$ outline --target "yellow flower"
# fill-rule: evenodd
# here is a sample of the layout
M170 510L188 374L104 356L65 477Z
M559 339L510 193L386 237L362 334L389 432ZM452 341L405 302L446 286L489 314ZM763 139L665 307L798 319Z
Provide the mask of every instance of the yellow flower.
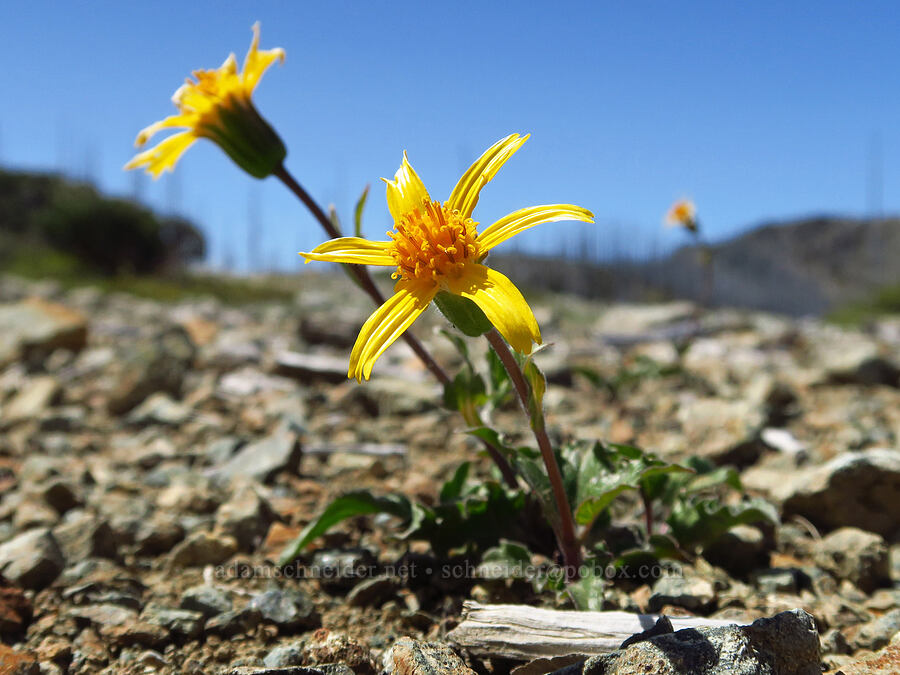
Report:
M281 48L259 51L259 23L251 27L254 34L242 71L238 72L237 61L233 52L217 70L198 70L173 94L172 101L180 112L146 127L138 135L134 145L141 147L155 134L162 129L182 127L188 129L168 137L152 148L138 154L125 166L125 170L143 167L157 179L165 169L171 171L182 154L199 138L207 138L218 144L239 166L255 177L262 178L270 174L282 164L286 153L283 143L268 123L259 114L251 102L251 95L263 74L276 60L283 62L286 53Z
M373 313L363 326L351 354L348 377L369 379L375 361L415 320L442 291L473 301L488 320L518 352L529 354L533 343L541 344L540 332L532 311L519 291L506 276L480 263L494 247L515 235L537 224L562 220L593 222L591 212L576 206L565 204L534 206L513 212L479 232L471 216L482 188L529 137L513 134L492 145L462 176L447 201L442 203L432 199L404 153L402 165L392 180L383 179L387 185L387 203L394 221L394 230L387 233L391 241L372 241L355 237L344 237L325 242L309 253L300 253L308 261L316 260L396 267L394 295Z
M669 226L680 226L685 228L692 232L696 232L698 228L698 224L696 216L696 208L693 202L687 199L682 199L675 202L668 211L665 217L665 224Z

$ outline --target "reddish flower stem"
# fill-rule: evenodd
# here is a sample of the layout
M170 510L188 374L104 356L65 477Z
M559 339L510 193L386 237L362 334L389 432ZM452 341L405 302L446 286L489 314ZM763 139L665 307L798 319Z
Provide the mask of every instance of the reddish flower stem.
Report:
M576 537L573 516L564 487L561 473L551 446L550 440L543 425L531 424L549 478L560 519L559 530L556 534L565 565L567 581L578 580L582 560L581 549ZM526 415L530 420L529 403L529 388L523 373L503 338L496 330L492 329L485 336L500 359L509 375Z

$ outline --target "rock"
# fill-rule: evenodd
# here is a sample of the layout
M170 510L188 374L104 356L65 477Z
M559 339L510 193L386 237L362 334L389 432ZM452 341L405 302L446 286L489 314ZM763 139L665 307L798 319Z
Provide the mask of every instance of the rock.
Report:
M314 633L304 648L304 661L308 663L331 664L342 664L348 667L357 675L377 675L380 671L372 654L368 647L357 640L342 634L329 632L323 629Z
M796 594L801 586L801 579L802 575L799 570L792 568L771 568L756 571L753 575L753 581L762 593L766 595L777 594Z
M207 619L222 613L232 611L233 603L225 591L215 587L206 585L190 587L182 593L181 608L192 611L199 612Z
M82 504L82 500L73 484L64 478L55 478L48 481L41 486L40 493L45 502L61 515Z
M166 607L150 602L144 609L140 616L140 620L155 625L164 627L178 640L190 640L199 636L204 627L204 618L202 613L186 610Z
M707 612L714 608L716 601L716 594L713 585L706 579L677 576L662 576L653 586L653 593L648 602L648 607L651 612L656 612L666 605L673 605L684 608L692 612Z
M79 351L85 346L87 338L87 321L83 315L67 307L35 298L14 304L0 305L0 368L14 360L37 361L42 360L56 349L67 349L71 351Z
M699 673L706 675L821 675L819 642L813 618L802 610L796 609L767 618L760 619L747 626L686 629L654 637L608 654L590 658L582 664L556 671L554 675L691 675Z
M138 612L115 604L103 603L76 607L69 610L67 616L76 620L76 622L94 624L98 626L122 626L134 622L137 618Z
M222 672L226 675L326 675L326 673L318 668L312 667L293 666L285 667L276 667L240 666ZM353 675L351 671L348 675Z
M890 645L877 653L841 666L839 671L834 675L896 675L898 666L900 662L900 644L896 645Z
M39 675L41 672L38 662L34 656L28 653L16 650L4 644L0 643L0 674L5 675Z
M250 366L223 375L219 381L217 392L225 398L233 397L239 399L243 399L249 396L262 393L287 393L295 390L297 386L294 382L287 378L268 375Z
M695 306L687 302L674 302L662 304L630 304L620 303L606 308L594 323L593 330L604 338L617 344L633 344L644 341L657 341L663 337L660 333L665 327L692 318L696 311Z
M243 442L238 438L233 436L227 436L215 440L209 443L203 452L203 455L207 463L214 465L224 464L234 453Z
M53 530L53 534L68 564L82 561L89 558L98 557L116 559L118 555L115 536L109 524L103 519L81 511L75 518L69 518Z
M420 642L407 637L402 637L386 653L383 660L384 672L388 675L476 675L449 646L437 643Z
M0 573L18 586L29 589L40 590L52 583L65 567L65 559L53 535L46 529L37 529L25 532L0 546Z
M195 348L186 332L180 326L169 329L154 339L135 344L120 364L120 372L115 386L109 394L107 405L109 412L116 415L126 413L137 406L153 393L164 392L176 397L180 396L183 379L195 355Z
M238 549L237 541L231 536L200 531L193 534L172 548L170 560L173 567L189 567L220 564L226 561L236 553Z
M900 608L891 610L891 611L871 621L848 628L845 632L848 641L854 650L864 649L875 650L885 647L900 630Z
M193 412L190 407L173 400L168 394L160 392L151 395L128 414L128 422L140 426L155 424L170 426L179 426L191 419Z
M228 639L240 634L250 633L258 626L262 618L259 609L248 607L240 610L224 612L206 621L205 632L207 636L212 635Z
M50 405L57 399L60 392L60 384L56 377L47 375L33 378L26 382L10 402L1 409L0 419L6 427L20 422L35 419Z
M834 371L830 373L830 381L839 384L850 384L866 386L883 385L900 388L900 369L892 362L884 358L876 356L870 356L852 367L845 370Z
M739 525L732 528L703 549L703 557L711 563L724 569L734 575L741 577L745 576L757 568L766 566L768 562L769 546L763 533L756 527L745 525Z
M136 547L137 555L155 555L168 552L179 542L183 540L185 532L181 524L171 515L157 513L149 519L142 522L135 533L134 540Z
M126 624L100 627L100 632L103 637L108 639L115 645L119 647L127 647L138 646L152 648L164 647L170 640L170 633L168 629L162 626L144 621L133 621Z
M395 597L398 589L397 579L392 576L384 575L369 579L365 579L359 582L348 594L346 599L348 606L359 607L376 607Z
M254 551L265 538L270 525L275 520L275 515L269 503L249 484L239 488L229 500L220 506L216 514L216 529L233 537L237 542L240 548L245 551Z
M362 579L368 579L374 576L378 569L377 559L366 549L336 549L316 551L313 556L311 563L309 567L323 588L333 591L345 591L351 589Z
M715 398L703 398L685 400L679 407L677 415L685 436L684 443L690 452L710 459L719 464L750 465L758 459L765 446L756 438L765 420L762 410L745 399L732 401Z
M891 538L900 528L900 452L886 449L872 449L857 453L849 452L842 454L820 467L785 477L784 481L772 487L772 495L783 502L783 516L802 515L819 528L827 531L847 526L857 527Z
M271 668L281 668L302 665L303 661L302 647L297 644L289 644L276 647L266 655L263 661L266 667Z
M889 551L885 542L881 536L852 527L843 527L829 534L814 544L813 555L816 564L839 579L847 579L868 594L880 587L890 585Z
M263 620L278 625L280 633L301 632L321 627L321 619L308 595L300 590L286 589L272 589L255 596L249 603L249 607L258 610Z
M223 465L215 470L216 475L226 478L251 477L260 482L270 482L276 474L282 471L298 473L302 454L299 436L289 428L281 427L268 437L243 447Z
M321 383L339 384L346 381L348 365L346 359L314 354L306 354L295 352L284 351L275 355L274 374L293 378L304 384Z
M779 428L768 427L763 429L760 435L760 439L766 446L780 452L793 456L803 456L806 452L806 445L797 440L788 430Z
M17 635L23 633L32 617L33 609L31 603L22 589L6 585L5 580L0 576L0 635Z

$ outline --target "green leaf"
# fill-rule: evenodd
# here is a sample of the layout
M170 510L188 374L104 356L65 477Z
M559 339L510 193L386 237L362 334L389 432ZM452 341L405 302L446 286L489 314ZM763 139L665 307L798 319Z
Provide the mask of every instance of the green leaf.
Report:
M526 578L526 571L531 567L531 553L525 546L519 543L501 539L500 544L487 550L482 556L481 563L478 567L478 577L488 579Z
M354 231L356 237L362 237L362 214L367 201L370 188L370 184L367 184L360 196L356 204L354 211Z
M434 296L434 301L438 308L449 321L464 334L470 337L478 337L494 328L481 309L472 300L444 291L440 291Z
M456 500L461 496L464 486L469 474L471 466L471 462L463 462L457 469L451 479L444 483L440 492L440 502L446 502Z
M588 559L582 567L582 576L578 581L570 584L566 587L566 591L573 601L577 610L582 611L599 611L603 610L604 593L608 584L603 573L604 565Z
M478 419L477 407L484 404L487 399L486 388L483 378L478 374L468 369L462 369L451 382L445 385L443 398L444 404L447 408L461 412L469 424Z
M690 498L678 500L673 507L671 514L667 520L671 533L683 548L691 548L708 544L732 527L741 524L752 524L762 522L779 523L778 513L773 505L761 499L750 499L734 505L726 505L715 499L702 499Z
M518 448L513 460L514 466L531 489L533 494L541 504L542 511L554 530L558 532L561 521L553 491L550 481L539 453L527 448Z
M413 513L412 504L406 497L399 495L390 495L378 498L367 491L361 490L348 493L332 501L319 516L305 527L298 536L284 548L279 559L279 565L287 565L297 558L310 543L340 522L356 516L379 513L389 513L407 522L412 519Z
M490 396L490 401L495 408L499 407L509 399L512 393L512 383L506 370L501 360L491 346L487 350L486 358L489 370Z
M589 526L620 495L626 491L640 489L642 482L649 481L661 475L687 471L683 467L668 464L633 446L614 444L606 446L597 442L590 451L584 453L578 471L578 478L575 500L575 519L579 524Z

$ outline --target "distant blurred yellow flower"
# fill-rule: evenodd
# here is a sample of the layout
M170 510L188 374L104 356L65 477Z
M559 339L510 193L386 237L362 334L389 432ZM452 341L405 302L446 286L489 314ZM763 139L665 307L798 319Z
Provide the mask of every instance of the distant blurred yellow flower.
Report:
M696 232L698 228L696 213L696 208L693 202L687 199L683 199L675 202L668 211L665 217L665 223L669 226L680 226L685 228L692 232Z
M251 95L263 74L276 60L283 62L286 53L281 48L259 51L259 23L252 27L254 35L242 70L239 74L236 59L233 52L217 70L198 70L193 72L194 79L188 78L171 99L180 112L147 127L138 134L135 145L141 147L157 132L165 128L184 127L188 129L168 137L154 147L138 154L125 166L125 170L143 167L156 178L165 170L173 170L178 158L199 138L207 138L215 142L242 168L257 178L266 177L281 165L286 155L286 150L281 140L268 123L259 115L251 101Z
M351 354L348 377L369 379L375 361L415 320L435 298L445 313L454 295L471 300L489 321L502 335L520 353L530 353L533 343L541 344L540 331L531 309L514 284L502 274L480 263L495 246L534 225L561 220L593 221L591 212L573 205L557 204L530 207L508 214L479 233L471 216L482 188L529 137L513 134L493 144L464 174L445 203L432 199L404 153L403 161L393 180L386 180L388 206L394 221L394 230L387 233L392 241L371 241L356 237L344 237L325 242L309 253L300 253L308 261L317 260L396 267L394 295L372 314L363 326Z

